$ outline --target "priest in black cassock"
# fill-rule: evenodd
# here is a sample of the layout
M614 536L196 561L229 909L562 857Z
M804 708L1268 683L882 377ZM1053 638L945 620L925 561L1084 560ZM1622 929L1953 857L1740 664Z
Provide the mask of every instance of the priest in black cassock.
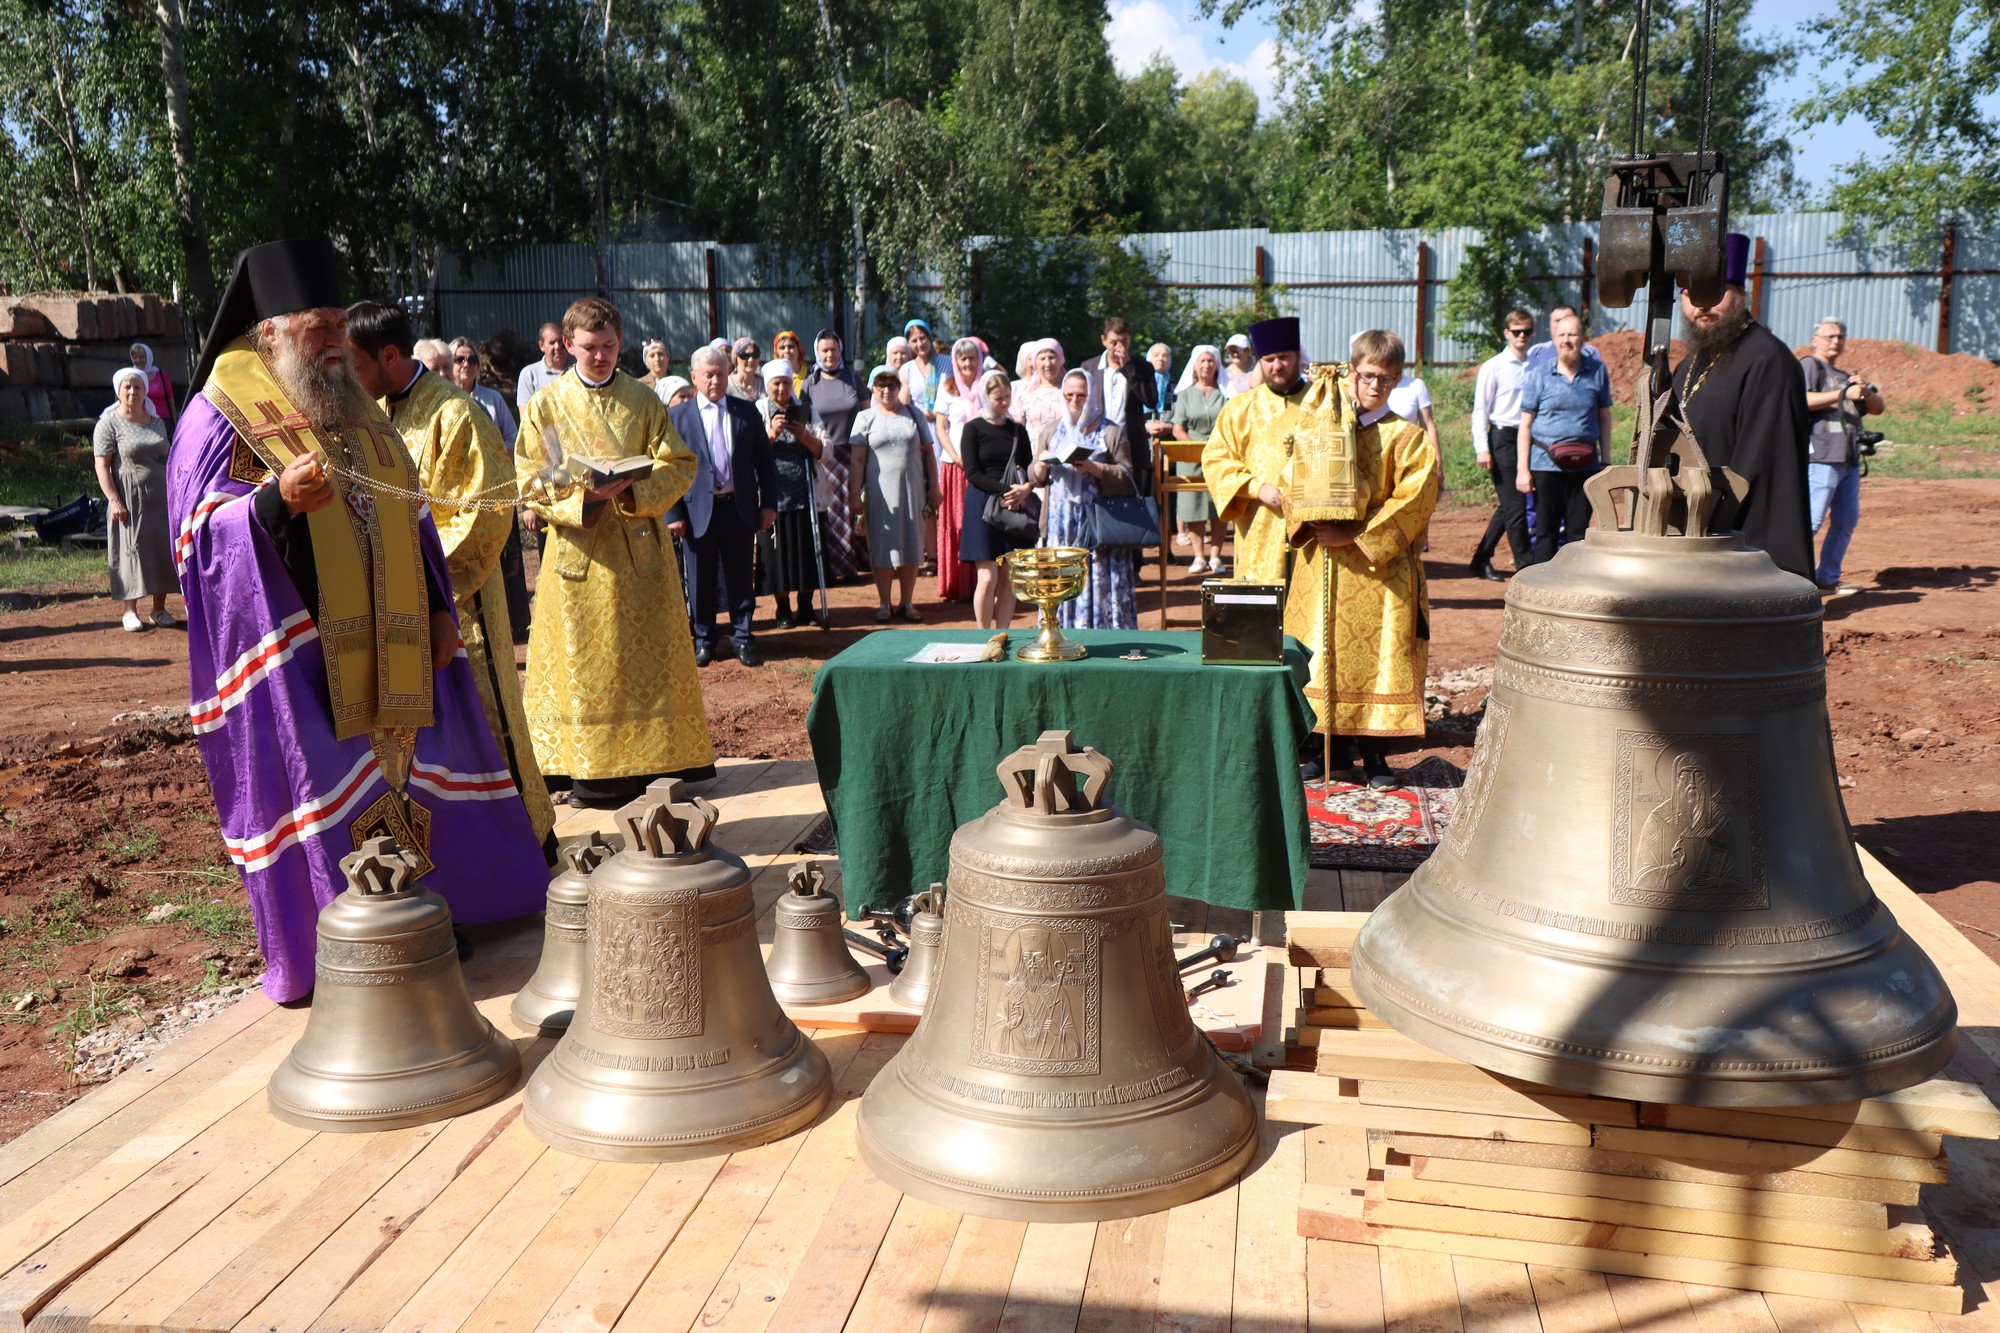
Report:
M1715 306L1698 307L1684 290L1680 299L1688 351L1674 373L1675 412L1683 415L1711 465L1726 465L1750 481L1750 492L1737 522L1747 542L1769 554L1779 567L1808 579L1813 577L1812 539L1808 519L1808 467L1811 423L1799 363L1791 349L1751 315L1743 286L1750 246L1749 237L1733 232L1725 236L1725 290Z

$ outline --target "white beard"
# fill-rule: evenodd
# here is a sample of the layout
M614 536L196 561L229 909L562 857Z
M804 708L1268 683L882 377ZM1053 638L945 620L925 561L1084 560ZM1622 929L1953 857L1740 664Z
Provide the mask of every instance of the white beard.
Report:
M282 332L275 341L275 352L271 365L272 373L293 403L317 424L338 430L358 427L373 416L373 401L353 374L348 354L343 352L340 362L329 370L303 355L299 342Z

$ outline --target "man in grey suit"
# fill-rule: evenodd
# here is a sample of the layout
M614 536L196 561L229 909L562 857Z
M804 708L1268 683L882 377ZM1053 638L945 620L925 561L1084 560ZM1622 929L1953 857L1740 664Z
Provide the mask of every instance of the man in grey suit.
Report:
M776 495L776 470L768 432L754 406L727 394L728 358L711 346L698 350L690 360L695 397L670 410L672 424L697 458L697 472L688 493L666 513L670 534L684 542L687 580L692 591L691 625L698 667L713 661L721 592L726 595L735 655L746 666L761 665L750 635L755 602L752 557L755 534L774 525L777 510L766 498Z

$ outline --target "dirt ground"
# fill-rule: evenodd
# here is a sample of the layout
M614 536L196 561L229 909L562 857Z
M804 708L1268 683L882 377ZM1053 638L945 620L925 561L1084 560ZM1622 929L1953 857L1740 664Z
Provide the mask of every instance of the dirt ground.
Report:
M1992 409L2000 400L2000 364L1965 353L1940 355L1897 340L1854 339L1846 344L1839 359L1841 367L1874 383L1897 405L1936 404L1949 405L1957 416ZM1603 360L1618 402L1634 402L1643 362L1644 342L1638 330L1621 330L1591 339ZM1679 365L1688 348L1676 339L1671 344L1670 365ZM1802 357L1812 352L1809 342L1793 349Z
M183 719L159 715L187 700L185 641L180 631L122 632L115 603L90 597L0 614L0 1020L0 1142L12 1137L74 1097L71 1038L99 1022L138 1024L162 1005L256 972L259 965L240 890L221 846L201 764ZM1871 480L1865 485L1863 518L1845 572L1863 591L1827 606L1829 702L1844 793L1858 838L1991 956L2000 959L2000 531L2000 481ZM718 661L701 675L717 752L738 757L810 758L803 722L817 664L875 628L873 588L836 588L832 630L759 631L764 667ZM1428 564L1434 610L1432 671L1446 708L1423 749L1465 764L1500 628L1503 585L1473 579L1464 562L1487 517L1480 497L1463 497L1434 520ZM938 606L922 582L918 604L932 626L970 626L969 606ZM1198 589L1178 555L1172 606L1177 619L1192 620ZM1142 624L1156 623L1151 584L1141 598Z

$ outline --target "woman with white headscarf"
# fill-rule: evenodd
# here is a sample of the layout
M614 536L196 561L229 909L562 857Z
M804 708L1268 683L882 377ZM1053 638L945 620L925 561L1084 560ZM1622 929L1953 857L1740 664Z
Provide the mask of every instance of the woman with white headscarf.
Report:
M1061 380L1064 414L1030 472L1030 483L1049 487L1044 512L1044 547L1079 547L1089 509L1099 498L1135 493L1129 444L1119 427L1105 423L1096 380L1081 370L1072 370ZM1095 548L1090 553L1087 578L1078 596L1060 607L1059 622L1066 628L1105 629L1137 629L1136 562L1132 548Z
M1028 377L1016 392L1009 414L1026 427L1032 440L1039 444L1047 439L1062 419L1064 406L1060 384L1066 372L1064 350L1055 338L1047 338L1035 343Z
M153 352L148 344L134 342L128 350L134 367L144 372L147 382L147 396L154 414L165 422L171 422L173 418L171 385L164 371L156 365Z
M137 366L120 369L112 378L117 404L97 421L93 442L95 471L108 508L107 550L112 598L124 601L123 629L136 632L152 626L171 627L178 623L165 606L168 593L179 589L171 553L171 534L166 485L166 464L170 434L166 423L153 409L148 398L148 376ZM149 620L140 619L139 601L148 595L153 601Z
M1220 383L1222 355L1214 345L1197 345L1191 352L1176 388L1171 419L1174 439L1185 441L1205 441L1210 436L1227 396ZM1174 544L1196 548L1189 570L1190 574L1224 573L1222 554L1223 523L1216 515L1209 495L1205 491L1176 494L1176 516L1180 529ZM1200 463L1177 462L1173 469L1178 477L1200 477Z

